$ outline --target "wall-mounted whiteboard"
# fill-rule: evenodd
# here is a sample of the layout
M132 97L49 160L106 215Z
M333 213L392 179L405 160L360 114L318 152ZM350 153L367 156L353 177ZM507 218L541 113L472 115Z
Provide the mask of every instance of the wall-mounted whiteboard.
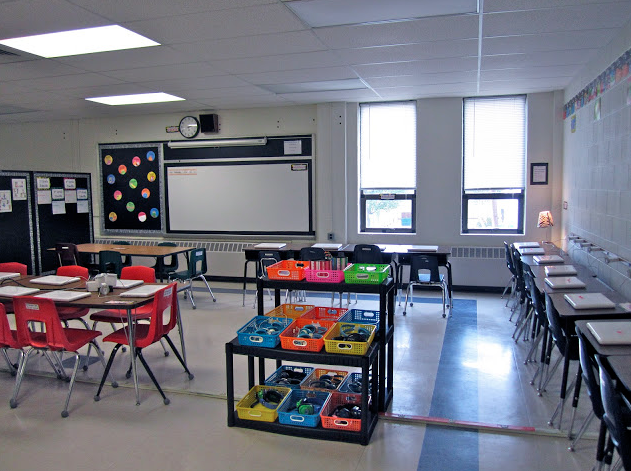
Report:
M232 234L253 235L313 235L312 182L312 161L308 159L291 160L190 163L165 164L167 215L167 231L175 233Z

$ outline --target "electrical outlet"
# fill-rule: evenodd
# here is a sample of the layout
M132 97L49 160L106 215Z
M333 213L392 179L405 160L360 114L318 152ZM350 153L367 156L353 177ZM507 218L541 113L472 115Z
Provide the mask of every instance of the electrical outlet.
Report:
M334 232L333 234L332 232L327 234L327 239L331 241L334 239Z

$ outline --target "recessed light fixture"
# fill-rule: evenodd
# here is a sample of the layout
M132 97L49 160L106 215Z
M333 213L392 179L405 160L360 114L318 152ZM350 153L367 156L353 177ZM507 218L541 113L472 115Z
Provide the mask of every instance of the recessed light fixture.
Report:
M0 44L19 50L47 58L59 57L101 52L136 48L161 45L159 43L131 31L118 25L105 26L44 34L1 40Z
M119 105L141 104L178 101L181 101L185 99L169 94L160 92L158 93L132 94L128 95L110 96L86 98L86 100L114 106Z
M312 27L318 27L404 20L428 17L459 14L478 13L478 0L390 0L386 1L376 0L283 0L285 4L301 19Z

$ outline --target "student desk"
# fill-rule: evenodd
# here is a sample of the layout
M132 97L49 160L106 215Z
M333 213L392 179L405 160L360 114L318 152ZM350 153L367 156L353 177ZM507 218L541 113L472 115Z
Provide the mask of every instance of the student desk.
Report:
M181 253L186 253L194 247L189 247L175 246L177 247L168 246L150 245L152 246L129 245L105 244L86 243L77 245L78 253L97 255L100 251L107 250L120 252L123 255L146 257L151 257L156 258L156 271L162 273L162 266L164 262L164 258L168 256L176 256Z
M135 348L133 331L135 323L133 321L132 314L134 310L153 301L153 296L142 298L128 298L119 296L125 289L115 289L108 294L101 297L98 292L91 292L89 296L73 301L55 301L56 305L82 308L99 309L117 309L126 311L131 333L129 349L132 356L132 361L131 363L136 397L136 405L140 404ZM41 284L30 281L40 276L27 276L14 279L6 280L3 285L15 284L19 286L38 288L42 291L63 290L68 290L85 291L85 280L82 280L60 286L52 286L48 284ZM177 320L184 363L186 363L186 358L183 331L180 312L178 304ZM13 297L4 297L0 296L0 301L11 301ZM33 293L36 295L41 293Z
M622 392L627 401L631 401L631 352L630 354L613 356L608 358L609 363L616 378L618 379L623 390Z

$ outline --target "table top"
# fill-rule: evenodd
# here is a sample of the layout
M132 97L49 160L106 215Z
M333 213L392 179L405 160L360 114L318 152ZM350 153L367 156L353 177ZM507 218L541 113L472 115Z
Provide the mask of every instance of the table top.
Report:
M77 245L77 249L81 253L97 254L101 251L106 250L117 251L124 255L137 256L141 256L162 257L186 252L195 247L191 247L175 246L177 247L153 245L149 246L130 245L86 243Z
M609 357L608 360L612 369L614 373L618 379L627 392L631 392L631 355L619 355L621 356Z
M578 320L575 324L578 329L584 334L586 338L597 354L608 356L631 355L631 345L600 345L587 326L587 323L592 320ZM611 319L599 319L598 322L614 322L617 320ZM631 371L631 363L629 367Z
M439 245L437 250L424 252L423 251L413 250L414 245L406 244L383 244L375 243L379 246L383 253L388 254L395 254L434 253L442 255L451 254L451 250L449 246ZM272 251L284 252L293 251L297 252L304 248L312 247L314 243L289 243L281 248L271 248L265 249L256 247L256 244L246 246L243 250L247 252ZM359 244L344 244L338 249L324 250L330 252L342 252L352 254L356 245Z
M608 318L612 319L631 318L631 313L618 305L628 301L620 294L607 288L600 290L591 290L588 292L600 292L606 295L612 301L617 304L614 308L598 309L582 309L576 310L564 299L564 293L553 293L549 295L551 300L558 312L560 317L566 320L592 319L599 320Z

